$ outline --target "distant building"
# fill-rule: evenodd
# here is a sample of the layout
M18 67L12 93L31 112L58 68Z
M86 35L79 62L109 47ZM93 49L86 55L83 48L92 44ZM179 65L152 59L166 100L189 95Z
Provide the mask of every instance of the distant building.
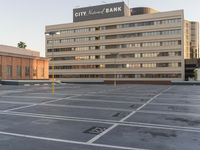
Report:
M40 53L35 51L24 49L8 46L4 45L0 45L0 80L36 80L41 79L39 80L47 79L49 78L48 71L48 59L46 58L40 57Z
M55 64L55 78L66 82L95 81L102 81L107 82L116 80L122 82L126 81L130 82L157 81L168 81L185 80L185 59L195 58L199 58L199 26L197 22L186 21L184 17L184 11L180 10L161 12L150 8L142 7L129 9L124 2L115 3L97 6L80 8L74 9L73 17L75 22L71 23L46 26L46 32L60 32L60 35L46 36L46 56L49 58L55 57L50 62L50 79L52 76L52 65Z
M148 14L156 13L160 12L152 8L144 7L137 7L130 9L132 17L134 15L141 15Z
M198 59L200 57L199 54L199 23L197 22L191 21L193 22L185 20L185 45L184 58L187 59Z
M200 68L200 59L190 58L192 59L185 59L185 79L186 81L190 80L194 80L195 78L195 69Z

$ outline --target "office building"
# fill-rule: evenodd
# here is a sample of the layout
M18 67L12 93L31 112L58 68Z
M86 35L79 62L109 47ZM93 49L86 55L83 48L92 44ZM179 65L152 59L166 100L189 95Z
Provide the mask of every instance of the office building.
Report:
M42 80L47 79L49 78L48 69L49 64L48 63L48 59L46 58L40 57L40 53L35 51L24 49L8 46L4 45L0 45L0 80Z
M199 23L197 22L191 21L193 22L185 20L185 47L186 45L185 50L185 59L198 59L199 57Z
M184 10L179 10L164 12L160 12L154 9L141 7L137 8L130 8L123 2L115 3L97 6L73 9L73 23L60 24L56 25L50 25L46 26L46 33L55 32L59 32L59 35L46 35L46 56L51 59L49 68L50 78L52 77L54 69L55 78L67 82L108 82L112 81L125 82L159 82L178 81L185 80L185 63L184 59L190 57L198 57L199 49L197 40L199 35L195 30L198 30L198 23L186 21L184 17ZM189 24L187 29L186 30L187 24Z

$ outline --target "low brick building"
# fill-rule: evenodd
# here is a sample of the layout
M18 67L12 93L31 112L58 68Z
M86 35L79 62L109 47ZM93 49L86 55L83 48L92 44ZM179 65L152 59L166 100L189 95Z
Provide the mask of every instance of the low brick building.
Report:
M35 51L24 49L9 46L1 45L0 46L0 80L44 80L49 78L48 69L48 59L43 57L40 57L40 53Z

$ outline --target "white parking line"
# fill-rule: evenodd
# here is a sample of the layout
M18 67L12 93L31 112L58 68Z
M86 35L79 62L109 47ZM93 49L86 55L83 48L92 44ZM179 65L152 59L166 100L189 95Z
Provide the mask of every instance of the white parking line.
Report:
M188 98L174 97L159 97L156 99L166 100L170 100L168 99L173 100L173 99L178 100L187 100L194 101L192 100L196 101L200 101L200 99L198 98L194 98L196 99L192 98L188 97Z
M200 116L200 114L198 113L193 113L179 112L164 111L160 111L148 110L140 110L139 112L143 113L158 114L166 114L175 115L179 115L194 116Z
M124 97L127 98L128 97L130 98L131 97L131 98L137 98L140 99L140 98L148 99L149 97L152 97L153 95L151 95L147 97L144 97L144 95L138 96L138 95L137 96L126 96L126 95L105 95L105 94L102 94L102 95L101 94L96 95L96 94L94 95L94 94L90 94L89 96L94 96L97 97L97 96L102 96L102 97L121 97L121 98L124 98ZM155 94L154 94L155 95ZM85 96L85 95L84 96Z
M56 142L64 143L75 144L83 145L92 146L101 147L108 148L112 148L124 150L148 150L146 149L135 148L129 147L115 146L111 145L99 144L90 144L83 142L68 140L61 139L51 138L38 136L34 136L30 135L22 134L7 132L0 131L0 134L5 135L19 137L31 139L43 140L47 141Z
M22 109L27 108L29 108L34 106L43 105L47 105L47 104L63 100L65 99L65 100L79 96L82 96L79 94L72 94L74 95L62 98L56 99L54 98L53 100L39 103L32 104L24 106L17 107L5 110L3 111L6 112ZM6 97L10 97L17 98L15 97L22 98L33 98L31 97L27 96L29 97L21 96L3 96ZM72 107L74 106L70 106L68 107ZM81 107L80 105L79 108ZM38 96L37 98L39 98Z
M66 100L72 98L79 96L81 95L72 95L74 96L64 97L66 98L61 98L49 101L43 102L38 104L38 105L42 104L40 105L44 104L47 104L60 101L62 100Z
M31 107L31 105L36 106L36 105L39 106L55 107L66 108L75 108L79 109L77 108L84 109L89 109L93 110L91 109L98 110L105 110L110 111L108 110L117 111L129 112L133 110L133 108L128 108L128 105L127 108L121 108L101 107L88 106L74 105L69 105L53 104L48 104L51 103L63 100L64 99L59 99L54 101L49 101L41 103L24 102L19 102L7 101L9 102L5 101L0 101L0 103L11 104L15 104L30 105L27 107L25 106L21 108L22 107L10 109L8 110L4 110L7 111L17 110L19 109ZM65 100L67 100L66 98Z
M32 107L38 105L36 104L32 104L30 105L22 106L9 109L2 111L5 112L12 111L26 108Z
M77 108L90 109L105 110L122 111L129 112L133 110L134 109L129 108L125 109L119 108L112 108L106 107L108 108L102 107L85 106L75 105L66 105L56 104L52 104L46 103L48 104L42 103L24 102L6 101L0 101L0 103L11 104L15 104L30 105L49 106L72 108ZM200 116L200 114L196 113L192 113L178 112L160 111L148 110L140 110L139 112L143 113L152 114L161 114L178 115L195 116ZM176 104L156 103L152 103L149 105L166 106L172 106L170 105L177 106L190 106L199 107L200 105L200 104L196 105L180 104ZM136 104L141 105L144 103L130 102L116 102L117 103L119 103L126 104L126 103L131 105L132 104ZM111 102L110 101L104 101L100 100L101 101L95 100L82 100L84 101L99 102L106 103L110 103ZM71 99L69 100L76 101L81 101L81 99ZM116 101L112 102L112 100L111 103L114 103ZM23 106L23 108L25 107L26 109L26 106ZM15 108L12 109L15 110ZM58 99L61 100L63 99ZM51 101L46 101L49 102ZM17 107L16 110L18 109ZM63 100L65 100L64 98ZM29 107L31 106L27 106Z
M50 106L54 107L67 108L72 108L83 109L98 110L113 111L117 111L130 112L134 110L130 108L123 108L125 109L121 108L116 108L102 107L87 106L73 105L65 105L51 104L37 104L40 106Z
M61 99L51 100L53 101L48 101L40 103L36 103L24 106L17 107L5 110L3 111L5 112L17 110L27 108L33 107L39 105L43 105L53 102L55 102L63 100L65 98L59 98ZM70 96L72 97L67 97L69 98L74 97L76 96ZM65 99L67 99L66 97Z
M52 97L44 97L30 96L15 96L7 95L3 95L5 96L1 96L1 98L23 98L32 99L30 98L37 99L56 99Z
M0 103L11 104L19 104L26 105L35 104L37 103L27 102L22 102L8 101L1 101L0 99Z
M183 131L188 132L193 132L200 133L200 128L194 127L190 127L174 126L170 125L154 124L149 123L133 122L127 122L125 121L123 122L112 120L99 119L87 118L74 117L62 116L53 115L41 114L30 113L18 112L8 112L0 111L0 114L3 115L9 115L14 116L27 117L38 118L55 120L72 121L77 122L94 123L107 124L112 125L117 124L130 127L136 127L153 128L167 130Z
M163 93L171 89L173 86L170 87L162 91L158 94L153 97L140 107L134 111L132 112L128 115L120 120L120 122L123 122L124 121L133 115L138 111L140 110L155 99L155 98L159 96ZM108 129L101 133L96 136L88 141L87 143L91 144L92 143L93 143L106 134L113 129L119 125L119 123L117 123L112 126L108 128Z
M153 102L155 103L151 103L150 105L163 106L178 106L185 107L183 106L192 107L200 107L200 103L198 104L187 104L173 103L163 103L159 102L161 103L157 102Z
M140 96L138 97L143 96L148 96L146 97L150 96L153 96L157 94L158 93L152 93L148 92L141 94L143 93L136 93L132 94L128 93L130 94L126 93L128 94L121 92L123 93L119 92L114 92L110 93L104 93L105 96L114 96L112 95L119 96L123 96L121 97L125 96L129 97Z
M80 101L95 102L109 103L113 103L126 104L143 104L143 102L128 101L119 101L109 100L97 99L99 100L95 99L96 100L92 99L84 99L74 98L76 99L73 98L68 100L76 101Z
M71 95L69 96L74 95L80 95L78 94L73 94L67 93L69 94L64 93L60 93L56 92L55 95L56 96L64 96ZM27 95L32 96L44 94L49 94L51 96L52 93L30 93Z
M200 133L200 128L198 127L191 127L175 126L171 125L157 124L148 123L134 122L125 122L122 124L121 125L125 126L140 127L149 128L153 128L167 130L183 131L188 132L195 132Z

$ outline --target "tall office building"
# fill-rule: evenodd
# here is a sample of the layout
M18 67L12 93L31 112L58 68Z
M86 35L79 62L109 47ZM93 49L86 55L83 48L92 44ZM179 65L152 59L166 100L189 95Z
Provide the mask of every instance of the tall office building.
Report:
M185 20L185 59L198 59L199 57L199 23L197 22L191 21L193 22Z
M179 10L162 12L149 8L128 8L124 2L118 2L120 3L115 3L97 6L74 9L73 14L74 23L70 23L46 26L46 33L52 33L59 32L59 35L54 34L46 35L46 56L51 58L49 70L50 70L50 79L54 71L55 78L56 78L62 81L71 82L92 82L90 81L101 82L117 81L126 82L140 82L145 81L162 82L178 80L185 80L185 65L184 58L192 55L187 53L195 48L194 57L198 55L196 51L198 43L197 41L198 35L193 33L194 29L198 28L195 22L189 23L191 26L186 36L186 29L187 23L184 18L184 10ZM185 41L186 37L189 41ZM184 43L188 42L188 45Z

